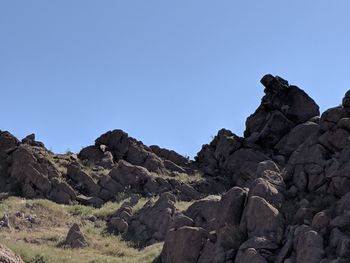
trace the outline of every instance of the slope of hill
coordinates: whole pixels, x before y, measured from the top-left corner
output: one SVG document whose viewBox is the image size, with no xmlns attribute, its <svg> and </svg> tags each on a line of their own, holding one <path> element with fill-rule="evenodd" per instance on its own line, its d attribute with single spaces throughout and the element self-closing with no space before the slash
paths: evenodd
<svg viewBox="0 0 350 263">
<path fill-rule="evenodd" d="M 97 138 L 94 144 L 83 149 L 78 153 L 55 154 L 46 149 L 43 143 L 36 141 L 33 134 L 20 141 L 7 131 L 0 132 L 0 218 L 0 241 L 22 257 L 25 262 L 136 262 L 191 263 L 298 262 L 350 262 L 350 91 L 345 94 L 341 105 L 327 110 L 320 116 L 319 107 L 304 91 L 277 76 L 267 75 L 261 79 L 265 94 L 258 109 L 247 119 L 244 136 L 240 137 L 225 129 L 220 130 L 213 140 L 201 149 L 194 160 L 190 160 L 173 151 L 155 146 L 147 146 L 120 130 L 109 131 Z"/>
</svg>

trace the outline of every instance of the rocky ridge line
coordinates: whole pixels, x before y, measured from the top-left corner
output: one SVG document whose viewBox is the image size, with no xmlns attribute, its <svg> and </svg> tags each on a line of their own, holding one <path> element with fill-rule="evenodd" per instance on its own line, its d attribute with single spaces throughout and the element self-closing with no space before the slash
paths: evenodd
<svg viewBox="0 0 350 263">
<path fill-rule="evenodd" d="M 97 206 L 114 199 L 120 192 L 134 195 L 133 202 L 126 203 L 107 220 L 112 231 L 126 239 L 138 241 L 143 247 L 164 240 L 164 246 L 159 261 L 166 263 L 186 262 L 191 263 L 253 263 L 278 262 L 283 263 L 330 262 L 334 263 L 349 262 L 350 250 L 350 92 L 346 93 L 340 106 L 329 109 L 320 116 L 319 107 L 304 91 L 277 76 L 267 75 L 261 79 L 265 94 L 258 109 L 247 120 L 244 136 L 240 137 L 225 129 L 220 130 L 211 143 L 203 146 L 193 162 L 173 151 L 154 146 L 147 146 L 119 130 L 110 131 L 97 138 L 94 145 L 86 147 L 77 155 L 72 154 L 56 155 L 47 150 L 42 143 L 35 141 L 35 136 L 29 136 L 20 142 L 8 132 L 0 132 L 0 161 L 5 190 L 19 190 L 18 194 L 30 198 L 46 198 L 61 203 L 79 203 Z M 133 212 L 133 208 L 140 196 L 148 197 L 155 196 L 159 197 L 157 201 L 149 200 L 140 211 Z M 176 200 L 194 201 L 186 211 L 179 211 L 174 204 Z M 203 180 L 182 182 L 183 175 L 192 178 L 200 172 Z"/>
</svg>

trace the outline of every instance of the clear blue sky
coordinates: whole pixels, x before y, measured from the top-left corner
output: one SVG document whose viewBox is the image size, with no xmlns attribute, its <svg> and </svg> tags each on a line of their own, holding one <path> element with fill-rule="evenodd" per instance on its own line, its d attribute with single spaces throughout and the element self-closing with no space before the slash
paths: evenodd
<svg viewBox="0 0 350 263">
<path fill-rule="evenodd" d="M 92 144 L 99 135 L 110 129 L 120 128 L 147 144 L 155 144 L 176 150 L 185 155 L 194 156 L 204 143 L 208 143 L 220 128 L 225 127 L 240 135 L 243 131 L 246 117 L 253 112 L 259 104 L 264 91 L 258 80 L 266 73 L 278 74 L 307 91 L 323 109 L 339 104 L 345 91 L 350 88 L 350 1 L 314 1 L 266 1 L 150 0 L 94 0 L 62 0 L 58 1 L 36 0 L 0 0 L 0 129 L 8 130 L 20 138 L 32 132 L 50 148 L 57 152 L 63 152 L 68 149 L 78 151 L 84 146 Z"/>
</svg>

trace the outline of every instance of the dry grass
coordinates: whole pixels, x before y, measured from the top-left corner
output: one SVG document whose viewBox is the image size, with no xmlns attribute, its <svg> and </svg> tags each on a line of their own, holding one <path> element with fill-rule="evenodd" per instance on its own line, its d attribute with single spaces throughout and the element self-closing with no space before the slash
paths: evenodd
<svg viewBox="0 0 350 263">
<path fill-rule="evenodd" d="M 193 184 L 201 182 L 204 180 L 203 174 L 198 171 L 197 171 L 192 174 L 183 173 L 177 172 L 172 172 L 172 174 L 171 175 L 167 174 L 160 174 L 153 172 L 151 173 L 154 179 L 155 178 L 160 177 L 166 179 L 175 179 L 184 183 L 191 184 Z"/>
<path fill-rule="evenodd" d="M 55 246 L 55 242 L 51 242 L 43 244 L 38 244 L 22 241 L 24 240 L 16 240 L 11 235 L 12 239 L 2 239 L 1 243 L 13 250 L 17 254 L 21 256 L 23 260 L 27 263 L 75 263 L 137 263 L 141 262 L 150 263 L 159 255 L 162 247 L 161 243 L 150 246 L 140 251 L 129 247 L 121 241 L 105 239 L 108 244 L 100 243 L 97 247 L 96 245 L 83 249 L 76 250 L 72 249 L 66 249 Z"/>
<path fill-rule="evenodd" d="M 178 201 L 175 203 L 175 207 L 179 210 L 182 211 L 186 211 L 190 205 L 191 206 L 193 203 L 193 201 Z"/>
<path fill-rule="evenodd" d="M 66 263 L 70 262 L 79 263 L 112 263 L 152 262 L 160 253 L 162 247 L 161 243 L 150 246 L 142 250 L 139 250 L 132 247 L 118 236 L 110 235 L 105 231 L 106 227 L 105 221 L 99 220 L 92 222 L 86 219 L 92 215 L 101 218 L 106 217 L 120 207 L 121 203 L 115 203 L 109 202 L 99 209 L 79 205 L 71 206 L 60 205 L 47 200 L 30 200 L 14 197 L 10 197 L 0 201 L 0 218 L 3 213 L 14 214 L 19 211 L 25 214 L 35 214 L 40 220 L 35 224 L 30 224 L 18 222 L 14 222 L 13 226 L 20 225 L 19 229 L 13 228 L 10 230 L 4 229 L 0 230 L 0 242 L 12 249 L 14 252 L 21 256 L 26 263 Z M 62 246 L 69 228 L 73 222 L 78 223 L 86 237 L 89 244 L 88 248 L 80 249 L 67 249 Z M 147 200 L 141 199 L 137 209 L 143 205 Z"/>
<path fill-rule="evenodd" d="M 70 213 L 75 216 L 77 216 L 83 219 L 90 218 L 88 217 L 94 216 L 98 218 L 105 218 L 111 215 L 119 209 L 124 201 L 128 201 L 130 200 L 129 196 L 124 198 L 120 199 L 116 202 L 108 202 L 104 204 L 101 208 L 96 208 L 88 206 L 80 205 L 64 205 L 63 207 Z M 139 202 L 133 207 L 133 211 L 134 213 L 144 206 L 144 204 L 149 200 L 145 198 L 140 198 Z"/>
</svg>

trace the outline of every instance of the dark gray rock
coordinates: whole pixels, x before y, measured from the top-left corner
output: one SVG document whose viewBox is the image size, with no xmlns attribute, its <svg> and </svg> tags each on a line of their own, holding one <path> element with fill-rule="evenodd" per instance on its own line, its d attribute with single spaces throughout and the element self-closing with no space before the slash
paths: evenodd
<svg viewBox="0 0 350 263">
<path fill-rule="evenodd" d="M 73 248 L 83 248 L 87 246 L 88 246 L 88 244 L 84 235 L 81 231 L 79 226 L 77 224 L 73 224 L 68 233 L 65 241 L 65 245 L 70 247 Z"/>
</svg>

